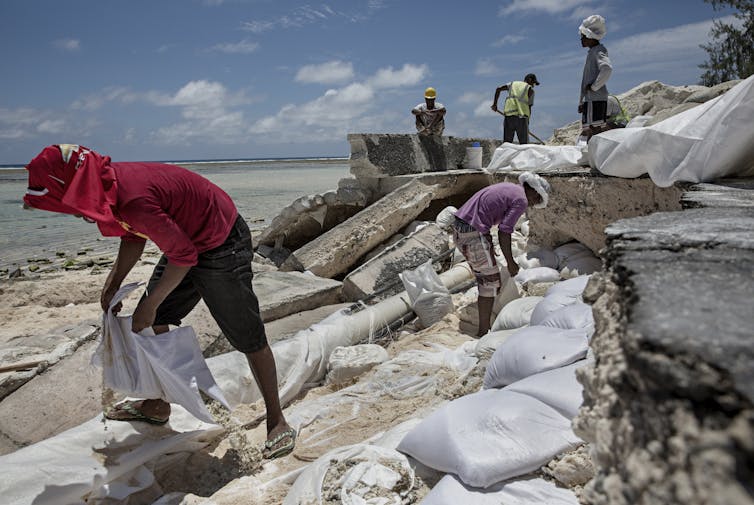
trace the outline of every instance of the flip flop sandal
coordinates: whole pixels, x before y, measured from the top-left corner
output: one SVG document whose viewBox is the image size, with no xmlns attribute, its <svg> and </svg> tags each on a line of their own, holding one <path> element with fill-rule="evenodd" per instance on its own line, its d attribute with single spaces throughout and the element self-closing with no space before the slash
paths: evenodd
<svg viewBox="0 0 754 505">
<path fill-rule="evenodd" d="M 104 412 L 104 417 L 110 420 L 119 421 L 141 421 L 156 425 L 164 425 L 170 418 L 163 418 L 165 419 L 148 416 L 141 412 L 135 405 L 136 402 L 128 400 L 110 408 Z M 125 412 L 127 416 L 121 414 Z"/>
<path fill-rule="evenodd" d="M 295 429 L 291 428 L 282 432 L 271 440 L 267 440 L 264 445 L 263 455 L 265 459 L 275 459 L 290 454 L 293 450 L 295 446 L 296 436 L 297 434 Z M 279 443 L 287 437 L 289 438 L 289 442 L 274 449 L 273 448 Z"/>
</svg>

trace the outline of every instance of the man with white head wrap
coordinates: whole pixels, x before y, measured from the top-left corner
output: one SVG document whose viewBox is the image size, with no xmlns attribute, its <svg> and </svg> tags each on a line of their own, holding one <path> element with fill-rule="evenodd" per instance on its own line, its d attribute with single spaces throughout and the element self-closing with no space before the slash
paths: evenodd
<svg viewBox="0 0 754 505">
<path fill-rule="evenodd" d="M 582 21 L 579 30 L 581 37 L 581 46 L 589 49 L 585 63 L 582 78 L 578 112 L 582 114 L 582 135 L 588 140 L 591 136 L 600 132 L 604 129 L 606 123 L 608 94 L 606 84 L 612 72 L 612 67 L 607 50 L 600 40 L 606 35 L 606 28 L 605 19 L 598 15 L 591 15 Z"/>
<path fill-rule="evenodd" d="M 511 247 L 511 235 L 519 218 L 530 205 L 540 209 L 547 205 L 550 187 L 548 182 L 536 174 L 525 172 L 519 178 L 519 184 L 509 183 L 494 184 L 484 188 L 473 195 L 455 214 L 453 233 L 456 246 L 466 258 L 476 277 L 479 293 L 478 300 L 479 326 L 477 335 L 481 337 L 489 331 L 491 315 L 495 297 L 502 286 L 500 269 L 495 258 L 491 233 L 491 228 L 497 226 L 499 243 L 511 278 L 518 273 L 519 268 L 513 257 Z"/>
</svg>

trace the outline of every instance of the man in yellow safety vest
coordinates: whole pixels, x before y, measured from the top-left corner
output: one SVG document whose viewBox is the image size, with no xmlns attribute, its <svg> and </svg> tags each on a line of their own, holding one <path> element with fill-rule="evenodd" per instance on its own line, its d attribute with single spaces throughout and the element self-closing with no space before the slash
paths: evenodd
<svg viewBox="0 0 754 505">
<path fill-rule="evenodd" d="M 501 91 L 508 91 L 508 95 L 505 100 L 503 113 L 504 117 L 504 131 L 503 138 L 504 142 L 513 142 L 514 132 L 517 137 L 519 144 L 525 144 L 529 143 L 528 127 L 534 98 L 534 91 L 533 87 L 540 84 L 534 74 L 530 73 L 525 76 L 524 81 L 513 81 L 496 88 L 493 103 L 491 107 L 493 111 L 499 112 L 497 105 Z"/>
</svg>

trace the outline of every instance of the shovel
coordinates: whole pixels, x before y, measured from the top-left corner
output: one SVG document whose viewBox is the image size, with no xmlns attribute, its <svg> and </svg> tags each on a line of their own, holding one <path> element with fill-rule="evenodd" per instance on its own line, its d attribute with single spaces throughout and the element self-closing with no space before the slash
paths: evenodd
<svg viewBox="0 0 754 505">
<path fill-rule="evenodd" d="M 545 143 L 539 137 L 534 134 L 529 130 L 528 133 L 529 135 L 539 142 L 539 144 L 540 144 L 544 145 Z M 503 116 L 505 116 L 506 115 L 502 112 L 498 110 L 496 112 Z"/>
</svg>

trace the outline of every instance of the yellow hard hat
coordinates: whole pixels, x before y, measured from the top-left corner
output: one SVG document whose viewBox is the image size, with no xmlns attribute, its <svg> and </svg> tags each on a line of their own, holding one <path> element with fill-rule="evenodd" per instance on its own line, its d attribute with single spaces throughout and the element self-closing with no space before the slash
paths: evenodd
<svg viewBox="0 0 754 505">
<path fill-rule="evenodd" d="M 435 88 L 431 87 L 429 87 L 425 89 L 424 95 L 425 99 L 435 99 L 436 97 L 436 92 Z"/>
</svg>

